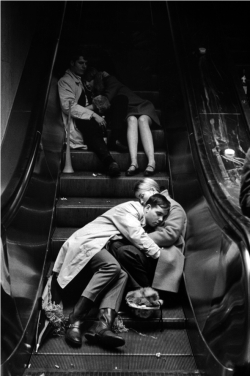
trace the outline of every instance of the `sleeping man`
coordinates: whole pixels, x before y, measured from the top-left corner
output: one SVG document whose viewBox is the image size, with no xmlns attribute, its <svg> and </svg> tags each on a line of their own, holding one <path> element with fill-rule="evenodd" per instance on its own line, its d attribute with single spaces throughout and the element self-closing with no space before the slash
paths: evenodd
<svg viewBox="0 0 250 376">
<path fill-rule="evenodd" d="M 118 262 L 107 250 L 110 240 L 126 239 L 149 258 L 155 260 L 159 259 L 162 250 L 149 236 L 144 230 L 145 225 L 152 228 L 160 225 L 169 212 L 170 204 L 166 197 L 160 194 L 155 194 L 149 199 L 144 207 L 138 202 L 132 201 L 117 205 L 74 233 L 63 245 L 60 250 L 53 269 L 54 273 L 58 274 L 57 282 L 63 290 L 77 278 L 82 287 L 82 293 L 69 317 L 69 326 L 66 332 L 66 340 L 74 345 L 81 346 L 82 342 L 82 327 L 86 316 L 92 307 L 97 305 L 99 309 L 99 320 L 84 334 L 88 341 L 100 343 L 105 346 L 118 347 L 125 344 L 124 339 L 112 331 L 112 326 L 120 306 L 127 281 L 127 273 L 123 270 Z"/>
</svg>

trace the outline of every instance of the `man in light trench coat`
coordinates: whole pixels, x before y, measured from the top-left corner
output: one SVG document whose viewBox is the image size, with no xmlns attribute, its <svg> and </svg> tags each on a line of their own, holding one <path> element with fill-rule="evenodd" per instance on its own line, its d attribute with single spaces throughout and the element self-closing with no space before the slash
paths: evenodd
<svg viewBox="0 0 250 376">
<path fill-rule="evenodd" d="M 94 304 L 98 304 L 99 310 L 99 320 L 84 334 L 88 341 L 97 342 L 106 346 L 118 347 L 124 345 L 124 339 L 112 331 L 112 325 L 119 309 L 127 281 L 127 274 L 121 268 L 118 262 L 107 250 L 108 243 L 112 239 L 125 238 L 143 252 L 149 259 L 158 259 L 162 251 L 158 245 L 151 239 L 143 229 L 144 224 L 155 228 L 161 223 L 169 211 L 170 202 L 163 195 L 157 194 L 152 196 L 144 207 L 138 202 L 132 201 L 124 203 L 114 207 L 74 233 L 62 246 L 58 255 L 53 269 L 54 273 L 58 273 L 57 282 L 63 290 L 81 272 L 81 282 L 84 288 L 80 298 L 69 317 L 69 327 L 66 332 L 66 340 L 75 345 L 82 346 L 82 327 L 84 319 Z"/>
</svg>

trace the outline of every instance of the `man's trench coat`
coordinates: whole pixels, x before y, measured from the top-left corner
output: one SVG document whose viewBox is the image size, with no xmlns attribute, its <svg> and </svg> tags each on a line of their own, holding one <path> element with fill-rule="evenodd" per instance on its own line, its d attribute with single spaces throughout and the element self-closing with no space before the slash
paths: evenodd
<svg viewBox="0 0 250 376">
<path fill-rule="evenodd" d="M 160 255 L 156 269 L 156 284 L 158 289 L 169 291 L 178 291 L 179 281 L 183 271 L 184 257 L 181 251 L 177 248 L 170 247 L 170 252 L 166 249 L 161 249 L 149 236 L 143 229 L 145 222 L 144 214 L 142 205 L 138 202 L 130 201 L 114 207 L 74 233 L 62 246 L 59 253 L 54 266 L 53 271 L 59 274 L 57 279 L 60 286 L 63 288 L 85 267 L 90 259 L 97 253 L 107 246 L 110 239 L 115 237 L 123 236 L 127 239 L 134 245 L 145 252 L 148 257 L 156 258 Z M 165 262 L 169 262 L 168 266 Z M 163 270 L 166 269 L 166 274 Z"/>
</svg>

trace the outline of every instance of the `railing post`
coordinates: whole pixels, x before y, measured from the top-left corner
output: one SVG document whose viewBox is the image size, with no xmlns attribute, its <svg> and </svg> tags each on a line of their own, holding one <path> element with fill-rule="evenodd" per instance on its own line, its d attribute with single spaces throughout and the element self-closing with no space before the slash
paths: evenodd
<svg viewBox="0 0 250 376">
<path fill-rule="evenodd" d="M 66 152 L 65 165 L 63 171 L 63 173 L 73 173 L 74 171 L 72 167 L 71 159 L 70 146 L 70 132 L 71 114 L 71 100 L 69 103 L 69 110 L 67 126 L 67 143 Z"/>
</svg>

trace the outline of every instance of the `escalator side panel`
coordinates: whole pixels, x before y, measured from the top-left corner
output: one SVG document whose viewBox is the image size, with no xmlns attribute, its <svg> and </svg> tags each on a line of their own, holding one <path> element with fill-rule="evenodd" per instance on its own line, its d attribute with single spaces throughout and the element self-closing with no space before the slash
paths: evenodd
<svg viewBox="0 0 250 376">
<path fill-rule="evenodd" d="M 20 374 L 27 363 L 32 349 L 39 305 L 39 297 L 43 288 L 43 276 L 46 269 L 46 260 L 53 223 L 52 223 L 57 186 L 58 174 L 60 170 L 62 147 L 64 140 L 64 129 L 61 118 L 60 108 L 57 101 L 57 79 L 53 78 L 45 117 L 41 144 L 32 176 L 20 208 L 11 224 L 2 235 L 6 238 L 7 260 L 10 281 L 10 290 L 9 299 L 16 308 L 16 312 L 12 310 L 8 312 L 9 319 L 15 327 L 16 337 L 11 338 L 13 343 L 6 345 L 10 338 L 8 331 L 2 337 L 2 348 L 9 348 L 9 352 L 2 355 L 2 366 L 3 374 Z M 5 316 L 5 307 L 2 307 L 2 315 Z"/>
</svg>

